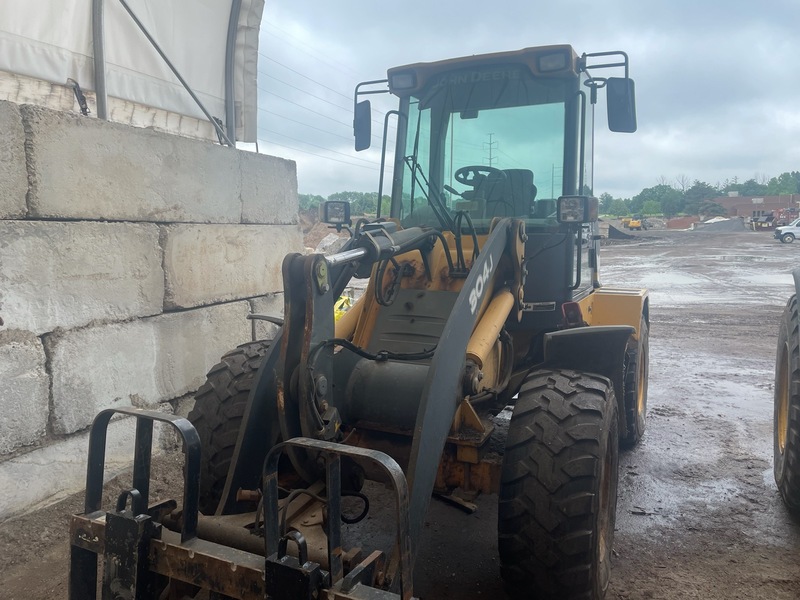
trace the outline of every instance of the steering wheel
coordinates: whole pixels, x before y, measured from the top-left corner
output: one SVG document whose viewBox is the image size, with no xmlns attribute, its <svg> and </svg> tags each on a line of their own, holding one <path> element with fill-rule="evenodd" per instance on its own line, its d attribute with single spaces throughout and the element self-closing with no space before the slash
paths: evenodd
<svg viewBox="0 0 800 600">
<path fill-rule="evenodd" d="M 454 174 L 455 180 L 461 184 L 473 187 L 477 187 L 486 176 L 495 176 L 498 180 L 503 181 L 506 179 L 506 175 L 502 170 L 492 167 L 477 165 L 460 167 Z"/>
</svg>

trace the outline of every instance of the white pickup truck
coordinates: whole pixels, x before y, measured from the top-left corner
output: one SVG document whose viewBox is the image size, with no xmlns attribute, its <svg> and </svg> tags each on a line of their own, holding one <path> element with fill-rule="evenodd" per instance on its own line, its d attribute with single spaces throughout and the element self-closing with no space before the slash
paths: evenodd
<svg viewBox="0 0 800 600">
<path fill-rule="evenodd" d="M 800 217 L 787 225 L 776 227 L 774 234 L 774 238 L 779 240 L 784 243 L 789 243 L 794 242 L 795 238 L 800 237 Z"/>
</svg>

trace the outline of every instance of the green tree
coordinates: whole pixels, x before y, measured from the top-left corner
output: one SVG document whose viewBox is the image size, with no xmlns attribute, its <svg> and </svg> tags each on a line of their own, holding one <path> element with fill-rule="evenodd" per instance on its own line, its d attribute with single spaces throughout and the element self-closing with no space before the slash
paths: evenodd
<svg viewBox="0 0 800 600">
<path fill-rule="evenodd" d="M 299 206 L 300 210 L 307 211 L 315 208 L 319 206 L 325 199 L 321 196 L 317 195 L 305 194 L 301 194 L 298 196 L 299 200 Z"/>
<path fill-rule="evenodd" d="M 661 204 L 653 200 L 648 200 L 644 202 L 642 209 L 642 213 L 646 215 L 655 215 L 661 213 Z"/>
<path fill-rule="evenodd" d="M 629 210 L 625 200 L 621 199 L 613 199 L 607 213 L 612 215 L 621 216 L 629 214 Z"/>
<path fill-rule="evenodd" d="M 673 216 L 683 209 L 683 198 L 681 192 L 666 184 L 662 183 L 653 187 L 645 189 L 631 199 L 631 209 L 634 213 L 645 212 L 644 206 L 647 201 L 652 201 L 657 203 L 660 207 L 660 211 L 667 217 Z"/>
<path fill-rule="evenodd" d="M 684 206 L 683 210 L 687 213 L 692 215 L 699 214 L 699 209 L 702 202 L 716 197 L 720 196 L 720 191 L 715 187 L 705 182 L 695 180 L 692 186 L 687 189 L 684 194 Z"/>
<path fill-rule="evenodd" d="M 769 180 L 767 187 L 766 195 L 795 194 L 800 193 L 800 172 L 796 171 L 785 172 L 780 175 Z"/>
<path fill-rule="evenodd" d="M 749 179 L 742 183 L 738 183 L 735 177 L 733 182 L 729 184 L 725 187 L 724 192 L 737 192 L 743 196 L 758 196 L 766 194 L 768 186 L 758 182 L 754 179 Z"/>
<path fill-rule="evenodd" d="M 599 206 L 601 214 L 611 214 L 611 206 L 614 200 L 613 196 L 605 191 L 599 198 Z"/>
<path fill-rule="evenodd" d="M 661 198 L 660 207 L 661 205 L 661 213 L 668 218 L 675 216 L 684 210 L 684 204 L 683 195 L 677 190 L 672 190 L 676 193 L 666 195 Z"/>
<path fill-rule="evenodd" d="M 381 214 L 380 212 L 382 218 L 388 218 L 390 214 L 391 206 L 391 197 L 384 194 L 381 200 Z"/>
<path fill-rule="evenodd" d="M 716 216 L 727 216 L 727 212 L 724 207 L 714 202 L 704 201 L 699 208 L 698 214 L 703 217 L 708 218 Z"/>
</svg>

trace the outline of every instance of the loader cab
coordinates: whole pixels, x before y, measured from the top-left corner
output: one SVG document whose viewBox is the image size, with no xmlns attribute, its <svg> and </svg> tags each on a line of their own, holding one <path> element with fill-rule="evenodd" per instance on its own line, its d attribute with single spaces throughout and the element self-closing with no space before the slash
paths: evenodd
<svg viewBox="0 0 800 600">
<path fill-rule="evenodd" d="M 370 101 L 358 101 L 364 94 L 375 93 L 374 86 L 388 84 L 388 91 L 399 97 L 391 187 L 391 215 L 404 227 L 425 225 L 466 235 L 487 235 L 494 218 L 513 217 L 525 220 L 527 236 L 528 277 L 524 297 L 526 327 L 534 323 L 537 313 L 554 314 L 563 302 L 582 298 L 599 285 L 597 273 L 598 232 L 596 210 L 590 210 L 577 222 L 560 219 L 559 203 L 566 197 L 585 197 L 588 208 L 597 207 L 593 195 L 593 171 L 594 108 L 599 89 L 607 88 L 608 121 L 611 130 L 633 132 L 636 128 L 632 81 L 627 76 L 627 56 L 620 52 L 578 56 L 571 46 L 561 45 L 390 68 L 387 81 L 362 83 L 356 89 L 356 117 L 354 122 L 357 150 L 369 147 Z M 624 68 L 624 77 L 600 78 L 594 72 L 607 68 Z M 588 62 L 615 56 L 612 62 L 590 66 Z"/>
</svg>

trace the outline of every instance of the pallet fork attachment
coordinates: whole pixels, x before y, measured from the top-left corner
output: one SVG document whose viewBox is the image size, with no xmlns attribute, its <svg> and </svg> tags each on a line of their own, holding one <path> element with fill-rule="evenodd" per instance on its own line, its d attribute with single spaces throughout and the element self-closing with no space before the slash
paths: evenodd
<svg viewBox="0 0 800 600">
<path fill-rule="evenodd" d="M 72 517 L 70 531 L 71 550 L 69 600 L 96 600 L 98 587 L 98 557 L 103 556 L 101 599 L 155 600 L 171 579 L 241 600 L 293 600 L 317 598 L 324 587 L 334 600 L 413 600 L 408 512 L 409 496 L 405 475 L 394 459 L 379 451 L 306 438 L 296 438 L 275 446 L 265 459 L 263 492 L 265 516 L 264 557 L 198 537 L 198 521 L 200 440 L 189 420 L 164 413 L 133 408 L 106 409 L 96 417 L 91 427 L 84 513 Z M 397 525 L 395 549 L 387 562 L 382 551 L 374 551 L 345 575 L 342 562 L 341 523 L 341 457 L 370 462 L 380 468 L 395 491 Z M 279 534 L 278 462 L 282 453 L 291 447 L 316 452 L 325 464 L 328 550 L 328 571 L 308 558 L 305 539 L 298 530 Z M 157 421 L 171 424 L 183 439 L 185 457 L 183 506 L 180 535 L 164 527 L 161 521 L 177 507 L 174 501 L 148 506 L 153 425 Z M 132 487 L 120 493 L 114 510 L 102 511 L 103 477 L 108 423 L 116 413 L 135 417 L 137 425 Z M 289 543 L 297 545 L 297 558 L 288 553 Z M 376 580 L 388 586 L 389 592 L 372 586 Z"/>
<path fill-rule="evenodd" d="M 70 530 L 71 546 L 69 600 L 95 600 L 97 592 L 98 555 L 105 556 L 101 598 L 118 598 L 117 591 L 125 589 L 125 597 L 136 600 L 152 598 L 160 578 L 148 569 L 148 553 L 151 540 L 159 540 L 162 532 L 157 516 L 162 512 L 174 507 L 174 503 L 149 507 L 149 485 L 154 421 L 170 423 L 183 438 L 185 458 L 184 473 L 183 522 L 180 538 L 182 544 L 191 542 L 197 535 L 199 490 L 200 440 L 193 426 L 187 419 L 164 413 L 133 408 L 117 408 L 102 411 L 94 419 L 90 432 L 84 512 L 72 518 Z M 121 493 L 114 511 L 105 512 L 101 510 L 107 431 L 109 422 L 116 413 L 136 417 L 136 429 L 132 487 Z M 127 500 L 130 500 L 130 509 L 126 509 Z"/>
</svg>

